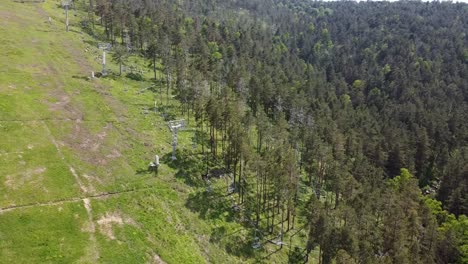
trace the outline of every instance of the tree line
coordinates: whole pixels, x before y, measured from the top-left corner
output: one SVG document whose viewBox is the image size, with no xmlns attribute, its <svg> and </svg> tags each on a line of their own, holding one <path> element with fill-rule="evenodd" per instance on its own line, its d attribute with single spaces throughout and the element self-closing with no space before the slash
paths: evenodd
<svg viewBox="0 0 468 264">
<path fill-rule="evenodd" d="M 290 252 L 290 262 L 304 262 L 312 250 L 319 248 L 319 262 L 325 263 L 462 263 L 467 261 L 468 167 L 468 5 L 459 3 L 423 2 L 324 2 L 293 0 L 182 1 L 162 0 L 88 0 L 82 3 L 90 17 L 84 27 L 95 33 L 95 23 L 103 27 L 103 37 L 121 48 L 116 48 L 115 59 L 120 62 L 128 51 L 145 57 L 156 82 L 164 83 L 166 95 L 175 94 L 181 103 L 181 112 L 197 127 L 197 141 L 212 164 L 222 164 L 232 175 L 232 188 L 248 222 L 267 233 L 286 233 L 300 225 L 307 230 L 307 242 Z"/>
</svg>

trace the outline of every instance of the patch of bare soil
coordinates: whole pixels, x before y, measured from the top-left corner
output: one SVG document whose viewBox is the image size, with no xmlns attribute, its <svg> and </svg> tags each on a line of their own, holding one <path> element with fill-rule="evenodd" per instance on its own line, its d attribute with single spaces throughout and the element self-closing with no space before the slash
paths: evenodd
<svg viewBox="0 0 468 264">
<path fill-rule="evenodd" d="M 97 222 L 99 226 L 100 232 L 109 238 L 109 239 L 114 240 L 116 239 L 115 235 L 114 235 L 112 226 L 114 225 L 123 226 L 124 224 L 136 226 L 136 224 L 134 220 L 128 217 L 123 216 L 119 213 L 115 212 L 111 213 L 106 213 L 106 215 L 102 216 Z"/>
<path fill-rule="evenodd" d="M 26 184 L 39 184 L 43 179 L 42 175 L 46 170 L 45 166 L 33 169 L 29 169 L 25 171 L 14 174 L 8 175 L 6 177 L 6 181 L 4 182 L 6 186 L 14 190 L 15 190 L 21 187 Z"/>
<path fill-rule="evenodd" d="M 69 165 L 69 169 L 72 174 L 74 177 L 79 187 L 81 192 L 84 193 L 89 193 L 91 190 L 86 186 L 85 186 L 76 172 L 74 168 Z"/>
<path fill-rule="evenodd" d="M 72 101 L 70 97 L 64 89 L 64 83 L 58 78 L 54 78 L 51 84 L 51 89 L 49 90 L 47 98 L 41 100 L 44 104 L 48 105 L 50 110 L 53 112 L 60 113 L 63 117 L 63 118 L 76 120 L 77 119 L 83 119 L 82 111 L 78 107 L 74 106 Z M 46 67 L 42 67 L 41 72 L 42 75 L 53 76 L 58 76 L 60 74 L 53 64 L 49 63 Z"/>
<path fill-rule="evenodd" d="M 0 6 L 0 18 L 1 16 L 0 22 L 0 26 L 7 26 L 13 22 L 14 23 L 18 23 L 18 24 L 27 26 L 27 23 L 25 22 L 13 12 L 10 12 L 3 10 L 2 11 Z"/>
<path fill-rule="evenodd" d="M 112 159 L 121 157 L 122 155 L 117 149 L 113 149 L 110 154 L 106 155 L 106 157 Z"/>
<path fill-rule="evenodd" d="M 106 139 L 109 132 L 114 129 L 112 123 L 107 123 L 105 127 L 103 127 L 99 133 L 93 135 L 88 129 L 81 125 L 81 121 L 77 120 L 74 124 L 73 131 L 69 135 L 64 138 L 63 143 L 67 146 L 77 151 L 80 158 L 84 161 L 94 165 L 101 166 L 108 164 L 109 160 L 121 157 L 120 152 L 116 149 L 114 149 L 107 154 L 108 150 L 103 148 Z"/>
<path fill-rule="evenodd" d="M 51 84 L 53 88 L 49 89 L 47 98 L 43 99 L 42 103 L 46 104 L 52 112 L 59 113 L 63 118 L 76 120 L 77 119 L 83 119 L 83 115 L 81 110 L 77 106 L 73 105 L 73 103 L 70 97 L 64 89 L 64 83 L 58 78 L 54 78 Z M 51 63 L 46 67 L 42 67 L 41 74 L 52 76 L 58 76 L 59 74 L 58 70 Z"/>
<path fill-rule="evenodd" d="M 69 96 L 65 94 L 60 94 L 62 95 L 52 96 L 55 98 L 56 96 L 58 100 L 54 103 L 50 103 L 50 110 L 54 111 L 58 111 L 63 109 L 64 107 L 70 103 L 70 100 Z"/>
<path fill-rule="evenodd" d="M 154 264 L 166 264 L 158 255 L 154 255 L 151 263 Z"/>
<path fill-rule="evenodd" d="M 83 177 L 87 182 L 88 187 L 92 193 L 96 193 L 94 186 L 98 184 L 103 184 L 102 180 L 98 177 L 93 176 L 85 173 L 82 174 Z"/>
<path fill-rule="evenodd" d="M 86 199 L 83 199 L 84 206 L 88 215 L 89 220 L 84 227 L 83 229 L 82 227 L 82 231 L 92 233 L 96 232 L 95 231 L 95 225 L 93 221 L 92 220 L 92 210 L 89 198 L 84 198 Z"/>
<path fill-rule="evenodd" d="M 90 234 L 90 242 L 86 249 L 86 253 L 82 258 L 82 262 L 87 263 L 85 262 L 90 262 L 95 263 L 98 261 L 99 257 L 99 252 L 97 248 L 97 243 L 96 239 L 95 234 L 94 235 L 96 229 L 95 224 L 93 220 L 91 203 L 89 198 L 84 198 L 83 201 L 88 217 L 88 221 L 83 231 L 91 233 Z"/>
</svg>

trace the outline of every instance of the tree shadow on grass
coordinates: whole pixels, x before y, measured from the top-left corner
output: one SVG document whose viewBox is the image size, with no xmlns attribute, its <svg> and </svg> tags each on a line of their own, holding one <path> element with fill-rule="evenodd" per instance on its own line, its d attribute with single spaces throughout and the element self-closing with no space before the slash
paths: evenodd
<svg viewBox="0 0 468 264">
<path fill-rule="evenodd" d="M 274 244 L 279 238 L 278 234 L 272 235 L 246 225 L 242 225 L 244 226 L 235 231 L 228 232 L 228 230 L 223 226 L 213 228 L 210 237 L 210 242 L 223 246 L 228 253 L 235 256 L 245 258 L 255 258 L 256 263 L 269 263 L 269 258 L 273 255 L 283 250 L 286 250 L 286 245 L 281 246 L 277 245 L 273 247 L 267 247 L 267 245 Z M 262 252 L 262 255 L 257 253 Z"/>
<path fill-rule="evenodd" d="M 83 42 L 93 47 L 97 47 L 99 42 L 100 41 L 94 40 L 83 40 Z"/>
<path fill-rule="evenodd" d="M 73 75 L 72 78 L 77 79 L 86 80 L 84 81 L 89 81 L 91 78 L 91 76 L 83 76 Z"/>
<path fill-rule="evenodd" d="M 202 156 L 193 154 L 187 150 L 177 150 L 176 155 L 177 159 L 172 161 L 172 152 L 167 153 L 160 159 L 163 163 L 177 171 L 175 177 L 183 180 L 185 184 L 194 187 L 198 187 L 198 191 L 189 194 L 185 204 L 186 207 L 193 212 L 198 213 L 200 218 L 204 220 L 221 220 L 227 222 L 238 222 L 241 217 L 241 213 L 237 204 L 233 196 L 226 195 L 227 191 L 225 187 L 210 188 L 205 180 L 209 178 L 207 172 L 207 166 Z M 255 229 L 244 226 L 237 231 L 228 233 L 225 227 L 220 227 L 213 229 L 210 239 L 211 243 L 221 243 L 229 253 L 236 256 L 250 258 L 254 256 L 256 250 L 252 246 L 255 235 Z M 220 180 L 230 180 L 230 178 L 223 178 L 220 176 L 226 173 L 223 169 L 211 169 L 209 175 Z M 248 234 L 244 233 L 246 229 Z"/>
<path fill-rule="evenodd" d="M 148 169 L 149 168 L 139 168 L 141 169 L 137 169 L 136 172 L 137 175 L 143 175 L 148 174 L 150 173 Z"/>
<path fill-rule="evenodd" d="M 235 200 L 233 196 L 224 195 L 224 187 L 222 190 L 218 188 L 218 190 L 209 191 L 205 190 L 190 194 L 186 202 L 185 206 L 191 210 L 191 211 L 199 213 L 199 217 L 204 220 L 221 220 L 225 222 L 234 222 L 241 223 L 242 213 L 237 208 Z M 224 226 L 220 226 L 212 229 L 209 242 L 220 245 L 230 254 L 239 257 L 250 258 L 255 256 L 255 251 L 262 249 L 253 248 L 254 242 L 258 241 L 263 238 L 255 229 L 243 225 L 235 231 L 230 231 Z"/>
<path fill-rule="evenodd" d="M 247 230 L 242 228 L 233 232 L 228 233 L 224 226 L 214 228 L 211 234 L 210 238 L 210 242 L 213 243 L 221 244 L 229 254 L 239 257 L 250 258 L 254 257 L 257 250 L 262 250 L 260 249 L 256 249 L 252 246 L 255 242 L 255 235 L 252 230 Z M 249 232 L 246 235 L 243 231 Z"/>
<path fill-rule="evenodd" d="M 228 221 L 233 222 L 236 218 L 236 212 L 232 208 L 232 202 L 228 199 L 220 194 L 206 191 L 200 191 L 195 193 L 191 193 L 185 204 L 187 208 L 194 212 L 198 212 L 200 218 L 205 220 L 208 219 L 214 220 L 215 219 L 220 219 L 224 221 Z"/>
<path fill-rule="evenodd" d="M 162 157 L 161 161 L 177 171 L 175 175 L 177 179 L 182 179 L 184 182 L 186 184 L 193 187 L 202 187 L 206 185 L 205 181 L 202 179 L 203 167 L 203 161 L 198 157 L 194 155 L 189 155 L 188 151 L 180 151 L 178 149 L 176 154 L 177 158 L 176 160 L 172 160 L 172 152 L 166 154 Z"/>
<path fill-rule="evenodd" d="M 158 172 L 158 167 L 153 167 L 149 166 L 146 168 L 141 168 L 136 170 L 136 175 L 152 175 L 156 177 Z"/>
</svg>

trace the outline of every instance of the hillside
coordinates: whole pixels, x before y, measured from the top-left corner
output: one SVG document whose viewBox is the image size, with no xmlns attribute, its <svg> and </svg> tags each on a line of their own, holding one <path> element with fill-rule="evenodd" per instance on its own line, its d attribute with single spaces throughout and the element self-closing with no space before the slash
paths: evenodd
<svg viewBox="0 0 468 264">
<path fill-rule="evenodd" d="M 334 2 L 266 0 L 153 0 L 75 0 L 67 11 L 71 27 L 66 32 L 64 2 L 20 2 L 0 0 L 0 207 L 0 263 L 454 263 L 468 262 L 468 114 L 468 5 L 459 3 L 387 2 Z M 149 167 L 157 154 L 161 165 L 156 169 Z M 106 55 L 106 75 L 101 65 Z"/>
<path fill-rule="evenodd" d="M 139 92 L 152 83 L 131 80 L 126 78 L 89 79 L 92 70 L 98 72 L 101 67 L 94 58 L 101 53 L 97 48 L 96 41 L 79 28 L 78 18 L 84 14 L 70 12 L 71 27 L 69 32 L 65 32 L 63 11 L 53 2 L 33 4 L 1 0 L 0 5 L 0 70 L 0 263 L 233 263 L 242 262 L 242 257 L 228 254 L 224 247 L 237 239 L 243 239 L 247 232 L 239 225 L 226 219 L 230 218 L 229 200 L 219 202 L 219 211 L 204 209 L 204 202 L 196 194 L 205 187 L 185 176 L 182 166 L 187 160 L 170 163 L 171 133 L 159 112 L 154 113 L 154 95 L 150 92 Z M 179 133 L 179 147 L 189 147 L 192 132 L 188 129 Z M 163 162 L 156 175 L 146 169 L 156 154 Z M 115 72 L 117 68 L 109 60 L 109 65 Z M 169 99 L 174 108 L 178 105 L 173 99 Z M 204 217 L 207 214 L 220 214 L 216 216 Z"/>
</svg>

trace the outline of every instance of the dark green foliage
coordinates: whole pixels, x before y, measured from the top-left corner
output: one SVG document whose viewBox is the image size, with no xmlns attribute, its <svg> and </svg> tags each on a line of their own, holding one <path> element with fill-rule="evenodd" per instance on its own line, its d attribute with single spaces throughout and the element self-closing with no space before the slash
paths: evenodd
<svg viewBox="0 0 468 264">
<path fill-rule="evenodd" d="M 124 47 L 119 45 L 115 47 L 114 46 L 112 56 L 112 60 L 119 65 L 119 75 L 123 74 L 122 73 L 122 69 L 123 65 L 125 65 L 128 59 L 128 54 L 129 56 L 127 49 Z"/>
<path fill-rule="evenodd" d="M 144 78 L 141 74 L 137 73 L 129 72 L 131 73 L 127 73 L 126 76 L 127 78 L 137 81 L 143 81 L 144 79 Z"/>
</svg>

